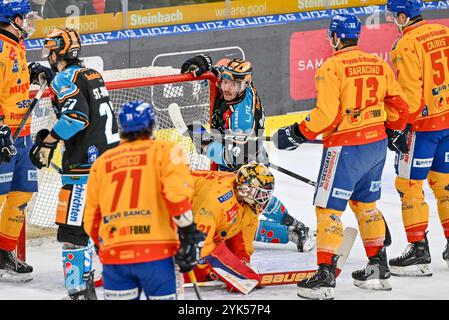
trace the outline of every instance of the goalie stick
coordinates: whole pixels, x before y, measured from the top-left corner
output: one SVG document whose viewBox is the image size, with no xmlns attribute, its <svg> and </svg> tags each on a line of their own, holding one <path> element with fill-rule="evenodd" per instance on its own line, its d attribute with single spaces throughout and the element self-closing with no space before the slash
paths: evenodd
<svg viewBox="0 0 449 320">
<path fill-rule="evenodd" d="M 259 287 L 294 284 L 313 275 L 317 270 L 310 270 L 288 271 L 271 272 L 267 273 L 261 273 L 262 278 L 257 286 Z M 343 234 L 343 241 L 340 247 L 337 249 L 336 253 L 339 257 L 337 264 L 336 277 L 340 274 L 349 256 L 358 233 L 357 229 L 350 227 L 345 227 Z M 208 281 L 206 282 L 198 282 L 195 284 L 199 287 L 226 287 L 223 281 Z M 192 283 L 186 283 L 184 287 L 193 287 Z"/>
<path fill-rule="evenodd" d="M 178 104 L 172 102 L 168 107 L 168 112 L 171 119 L 175 127 L 181 135 L 190 137 L 189 130 L 183 119 L 180 109 Z M 316 186 L 316 182 L 295 173 L 289 170 L 269 162 L 269 166 L 274 169 L 289 176 L 298 180 L 306 183 L 314 187 Z"/>
</svg>

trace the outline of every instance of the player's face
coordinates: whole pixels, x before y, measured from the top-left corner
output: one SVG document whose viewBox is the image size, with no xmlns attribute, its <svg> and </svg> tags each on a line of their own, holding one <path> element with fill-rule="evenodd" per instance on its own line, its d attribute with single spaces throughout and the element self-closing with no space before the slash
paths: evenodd
<svg viewBox="0 0 449 320">
<path fill-rule="evenodd" d="M 223 93 L 224 99 L 227 101 L 231 101 L 235 99 L 241 91 L 241 82 L 231 80 L 224 78 L 221 80 L 221 85 L 220 87 Z"/>
</svg>

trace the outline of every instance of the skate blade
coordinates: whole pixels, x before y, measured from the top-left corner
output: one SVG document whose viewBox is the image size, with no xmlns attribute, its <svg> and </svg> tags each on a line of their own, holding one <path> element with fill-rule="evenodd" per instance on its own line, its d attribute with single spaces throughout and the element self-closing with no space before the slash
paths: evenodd
<svg viewBox="0 0 449 320">
<path fill-rule="evenodd" d="M 446 262 L 449 269 L 449 260 L 446 260 Z"/>
<path fill-rule="evenodd" d="M 31 275 L 32 274 L 21 274 L 14 272 L 10 270 L 1 270 L 0 273 L 0 282 L 20 283 L 23 283 L 31 281 L 33 279 Z"/>
<path fill-rule="evenodd" d="M 418 265 L 412 265 L 404 267 L 390 266 L 390 271 L 392 275 L 399 276 L 409 276 L 413 277 L 428 276 L 432 276 L 432 272 L 430 268 L 430 264 L 422 264 Z"/>
<path fill-rule="evenodd" d="M 334 295 L 333 288 L 320 288 L 314 289 L 302 288 L 298 288 L 297 292 L 297 296 L 302 298 L 314 300 L 332 300 L 334 299 Z"/>
<path fill-rule="evenodd" d="M 362 289 L 375 290 L 388 291 L 392 290 L 392 288 L 388 280 L 386 279 L 368 279 L 370 280 L 362 281 L 358 280 L 354 280 L 354 285 Z"/>
</svg>

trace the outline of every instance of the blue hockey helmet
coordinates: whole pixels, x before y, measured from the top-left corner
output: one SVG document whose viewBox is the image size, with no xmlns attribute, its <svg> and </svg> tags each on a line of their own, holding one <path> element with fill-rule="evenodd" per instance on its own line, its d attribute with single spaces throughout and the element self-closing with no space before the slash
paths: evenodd
<svg viewBox="0 0 449 320">
<path fill-rule="evenodd" d="M 122 133 L 126 133 L 137 132 L 147 129 L 152 129 L 156 122 L 156 115 L 151 105 L 141 100 L 137 100 L 122 104 L 119 111 L 118 118 L 120 127 Z"/>
<path fill-rule="evenodd" d="M 25 18 L 27 14 L 31 12 L 31 7 L 28 1 L 29 0 L 14 0 L 7 2 L 4 0 L 2 0 L 0 4 L 0 22 L 6 23 L 10 23 L 12 19 L 19 15 L 23 18 Z"/>
<path fill-rule="evenodd" d="M 421 14 L 421 9 L 423 6 L 423 2 L 420 0 L 387 0 L 387 11 L 391 12 L 395 18 L 396 17 L 401 13 L 404 13 L 405 15 L 411 19 L 412 19 Z"/>
<path fill-rule="evenodd" d="M 328 31 L 328 37 L 332 38 L 335 32 L 338 38 L 343 39 L 358 39 L 360 35 L 361 27 L 361 23 L 358 17 L 352 14 L 347 14 L 343 13 L 334 15 L 331 19 L 330 24 Z"/>
</svg>

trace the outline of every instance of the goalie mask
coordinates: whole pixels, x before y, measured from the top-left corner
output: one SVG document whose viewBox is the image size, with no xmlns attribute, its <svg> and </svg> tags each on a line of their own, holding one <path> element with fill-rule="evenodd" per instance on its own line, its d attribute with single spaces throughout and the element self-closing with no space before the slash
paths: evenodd
<svg viewBox="0 0 449 320">
<path fill-rule="evenodd" d="M 271 199 L 274 189 L 274 177 L 267 167 L 263 164 L 259 163 L 252 163 L 243 166 L 236 172 L 236 187 L 238 195 L 248 204 L 252 207 L 254 212 L 260 213 L 265 207 Z"/>
</svg>

